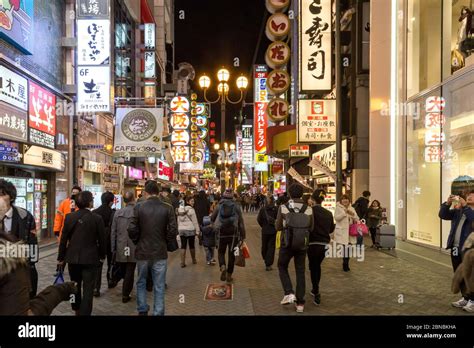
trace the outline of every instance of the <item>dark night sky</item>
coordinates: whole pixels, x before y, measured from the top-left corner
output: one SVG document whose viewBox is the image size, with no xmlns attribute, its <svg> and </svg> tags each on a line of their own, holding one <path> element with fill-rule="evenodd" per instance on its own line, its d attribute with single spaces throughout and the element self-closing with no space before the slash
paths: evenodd
<svg viewBox="0 0 474 348">
<path fill-rule="evenodd" d="M 198 83 L 199 77 L 205 72 L 211 79 L 211 86 L 207 94 L 209 99 L 213 100 L 217 99 L 217 71 L 223 66 L 230 70 L 231 76 L 229 83 L 231 88 L 230 97 L 233 101 L 239 98 L 239 92 L 235 84 L 236 78 L 243 73 L 249 80 L 249 87 L 246 99 L 247 102 L 253 102 L 252 76 L 249 74 L 262 23 L 266 14 L 265 0 L 241 0 L 237 2 L 225 0 L 175 0 L 175 44 L 176 64 L 187 61 L 196 69 L 196 78 L 192 84 L 194 91 L 198 92 L 199 99 L 203 99 Z M 240 110 L 240 104 L 236 107 L 227 102 L 226 123 L 226 136 L 229 141 L 236 142 L 230 137 L 234 135 L 233 129 L 235 124 L 234 118 Z M 264 54 L 269 42 L 264 33 L 256 63 L 264 63 Z M 212 111 L 212 118 L 216 123 L 216 128 L 220 130 L 220 104 L 214 104 Z M 244 112 L 248 119 L 252 117 L 252 107 L 245 107 Z M 240 58 L 240 67 L 234 67 L 234 57 Z M 179 19 L 181 9 L 185 14 L 185 19 Z M 218 131 L 217 141 L 220 142 L 220 135 Z"/>
</svg>

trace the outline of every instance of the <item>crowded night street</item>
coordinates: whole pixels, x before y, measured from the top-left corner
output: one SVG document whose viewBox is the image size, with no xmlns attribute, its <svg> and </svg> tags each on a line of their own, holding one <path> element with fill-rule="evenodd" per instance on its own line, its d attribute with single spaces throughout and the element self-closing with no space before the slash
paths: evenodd
<svg viewBox="0 0 474 348">
<path fill-rule="evenodd" d="M 211 345 L 219 343 L 262 344 L 332 343 L 465 344 L 472 346 L 474 293 L 474 0 L 0 0 L 0 348 L 31 343 L 85 344 L 125 344 L 198 343 L 196 337 Z"/>
</svg>

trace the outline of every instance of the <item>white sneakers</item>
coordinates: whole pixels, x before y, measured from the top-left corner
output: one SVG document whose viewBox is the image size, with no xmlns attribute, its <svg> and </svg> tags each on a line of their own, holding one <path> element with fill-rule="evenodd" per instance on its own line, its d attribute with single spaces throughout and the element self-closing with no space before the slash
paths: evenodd
<svg viewBox="0 0 474 348">
<path fill-rule="evenodd" d="M 288 294 L 290 295 L 285 295 L 281 302 L 281 305 L 286 305 L 295 303 L 296 299 L 296 298 L 294 294 Z"/>
<path fill-rule="evenodd" d="M 474 302 L 473 300 L 469 300 L 467 304 L 463 308 L 463 310 L 468 312 L 470 313 L 474 313 Z"/>
<path fill-rule="evenodd" d="M 461 298 L 461 299 L 457 301 L 452 303 L 452 306 L 457 308 L 461 308 L 466 311 L 472 313 L 474 313 L 474 301 L 472 300 L 466 300 L 465 298 Z"/>
<path fill-rule="evenodd" d="M 288 294 L 290 295 L 285 295 L 281 302 L 281 305 L 295 304 L 297 314 L 298 313 L 303 313 L 304 311 L 304 305 L 302 304 L 297 304 L 296 301 L 296 296 L 293 294 Z"/>
<path fill-rule="evenodd" d="M 463 298 L 461 298 L 461 299 L 455 302 L 452 302 L 452 306 L 457 308 L 461 308 L 465 307 L 468 303 L 469 301 Z"/>
<path fill-rule="evenodd" d="M 300 304 L 298 305 L 297 303 L 296 308 L 296 312 L 299 313 L 303 313 L 304 311 L 304 305 Z"/>
</svg>

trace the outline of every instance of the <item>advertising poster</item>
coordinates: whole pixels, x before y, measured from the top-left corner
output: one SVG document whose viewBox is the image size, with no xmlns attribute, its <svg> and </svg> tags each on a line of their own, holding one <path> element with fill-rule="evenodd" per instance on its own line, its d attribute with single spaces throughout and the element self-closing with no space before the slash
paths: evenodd
<svg viewBox="0 0 474 348">
<path fill-rule="evenodd" d="M 29 55 L 33 53 L 33 32 L 34 10 L 34 0 L 2 0 L 0 3 L 0 39 L 4 39 L 17 48 L 23 53 Z"/>
</svg>

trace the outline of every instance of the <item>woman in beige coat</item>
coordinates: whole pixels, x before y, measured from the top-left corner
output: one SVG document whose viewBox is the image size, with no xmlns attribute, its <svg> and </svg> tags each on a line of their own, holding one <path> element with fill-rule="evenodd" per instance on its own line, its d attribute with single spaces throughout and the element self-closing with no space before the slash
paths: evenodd
<svg viewBox="0 0 474 348">
<path fill-rule="evenodd" d="M 338 244 L 344 245 L 343 271 L 347 272 L 350 271 L 349 264 L 349 257 L 348 246 L 357 244 L 357 237 L 349 236 L 349 226 L 357 222 L 359 218 L 355 210 L 351 205 L 350 198 L 346 195 L 342 195 L 341 200 L 337 203 L 334 216 L 336 223 L 334 234 L 334 241 Z"/>
</svg>

